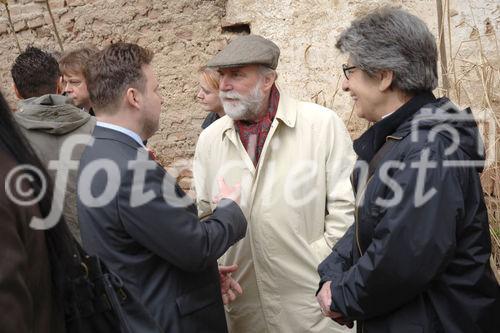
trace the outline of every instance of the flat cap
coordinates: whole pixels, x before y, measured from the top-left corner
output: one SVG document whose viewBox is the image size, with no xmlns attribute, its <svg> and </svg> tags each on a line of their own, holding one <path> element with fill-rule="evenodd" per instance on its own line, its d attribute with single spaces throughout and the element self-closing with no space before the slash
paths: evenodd
<svg viewBox="0 0 500 333">
<path fill-rule="evenodd" d="M 261 36 L 255 35 L 247 35 L 245 36 L 239 37 L 231 42 L 213 58 L 207 63 L 207 67 L 236 67 L 253 64 L 260 64 L 276 70 L 278 62 L 280 51 L 277 45 L 271 41 Z"/>
</svg>

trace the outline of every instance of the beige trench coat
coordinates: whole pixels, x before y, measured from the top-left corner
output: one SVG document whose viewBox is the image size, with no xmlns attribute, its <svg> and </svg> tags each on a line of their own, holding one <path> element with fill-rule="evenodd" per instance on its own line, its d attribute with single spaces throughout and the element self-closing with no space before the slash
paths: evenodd
<svg viewBox="0 0 500 333">
<path fill-rule="evenodd" d="M 229 328 L 232 333 L 298 332 L 347 332 L 329 318 L 323 318 L 315 296 L 319 280 L 316 267 L 331 252 L 331 248 L 353 222 L 354 197 L 349 179 L 355 160 L 351 139 L 343 123 L 333 111 L 314 104 L 297 101 L 281 94 L 278 110 L 267 138 L 258 164 L 255 168 L 241 142 L 231 119 L 226 116 L 218 120 L 201 133 L 196 149 L 194 167 L 195 184 L 200 217 L 209 214 L 215 207 L 211 199 L 219 191 L 216 179 L 221 175 L 231 186 L 241 182 L 242 192 L 241 205 L 249 223 L 246 237 L 229 249 L 220 260 L 221 264 L 239 264 L 239 270 L 233 275 L 244 290 L 244 294 L 226 308 Z"/>
</svg>

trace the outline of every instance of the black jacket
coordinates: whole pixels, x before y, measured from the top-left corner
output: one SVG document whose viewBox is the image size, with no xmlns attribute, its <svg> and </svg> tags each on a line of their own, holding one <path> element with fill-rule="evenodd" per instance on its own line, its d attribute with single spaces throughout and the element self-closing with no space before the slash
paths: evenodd
<svg viewBox="0 0 500 333">
<path fill-rule="evenodd" d="M 90 253 L 99 255 L 111 270 L 120 276 L 128 290 L 146 306 L 164 332 L 186 333 L 205 332 L 221 333 L 227 330 L 219 282 L 217 259 L 233 244 L 245 236 L 246 220 L 240 208 L 232 200 L 224 199 L 212 216 L 202 222 L 198 220 L 196 207 L 190 199 L 182 202 L 177 199 L 186 195 L 162 167 L 150 160 L 153 166 L 141 177 L 139 171 L 134 174 L 127 165 L 136 160 L 138 152 L 147 153 L 133 139 L 120 132 L 97 126 L 92 134 L 96 142 L 87 148 L 82 156 L 79 172 L 78 197 L 78 211 L 84 248 Z M 89 206 L 85 205 L 85 194 L 90 190 L 93 197 L 100 197 L 108 187 L 117 189 L 117 195 L 108 196 L 108 200 L 98 200 Z M 131 197 L 142 193 L 150 197 L 149 203 L 131 207 Z M 102 169 L 91 173 L 92 165 L 104 168 L 104 163 L 98 163 L 97 159 L 106 159 L 111 167 L 108 177 Z M 133 162 L 136 168 L 145 171 L 146 162 Z M 145 180 L 141 188 L 141 178 Z"/>
<path fill-rule="evenodd" d="M 489 265 L 491 249 L 487 212 L 479 177 L 484 154 L 476 123 L 469 117 L 470 111 L 459 112 L 447 99 L 435 99 L 431 93 L 422 93 L 415 97 L 390 116 L 376 123 L 355 142 L 354 146 L 359 158 L 357 166 L 367 165 L 386 141 L 392 140 L 384 149 L 385 153 L 375 166 L 372 161 L 373 175 L 366 184 L 358 167 L 353 174 L 353 183 L 356 193 L 356 222 L 334 248 L 331 255 L 322 262 L 318 269 L 322 282 L 331 281 L 332 303 L 331 309 L 341 313 L 349 319 L 358 321 L 358 331 L 366 333 L 381 332 L 450 332 L 454 333 L 497 332 L 500 326 L 500 290 Z M 426 171 L 416 168 L 429 160 Z M 394 200 L 393 204 L 386 205 L 380 200 Z M 459 142 L 458 147 L 453 147 L 453 142 Z"/>
<path fill-rule="evenodd" d="M 211 125 L 214 122 L 220 118 L 218 114 L 214 112 L 209 112 L 209 113 L 204 120 L 201 126 L 202 129 L 204 129 Z"/>
</svg>

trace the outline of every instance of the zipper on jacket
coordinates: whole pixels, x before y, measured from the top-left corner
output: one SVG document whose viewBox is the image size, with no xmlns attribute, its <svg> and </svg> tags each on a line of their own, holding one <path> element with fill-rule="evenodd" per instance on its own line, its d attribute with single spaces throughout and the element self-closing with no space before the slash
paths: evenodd
<svg viewBox="0 0 500 333">
<path fill-rule="evenodd" d="M 359 202 L 356 202 L 355 208 L 355 212 L 356 234 L 356 238 L 357 246 L 360 256 L 360 258 L 363 254 L 363 253 L 361 249 L 359 237 L 359 214 L 358 210 Z M 369 178 L 360 192 L 360 200 L 358 201 L 364 200 L 364 196 L 366 189 L 368 186 L 374 175 L 374 174 L 369 177 Z M 361 333 L 364 333 L 364 320 L 359 320 L 358 323 L 361 324 L 358 331 Z M 390 139 L 398 141 L 402 139 L 402 137 L 392 136 L 387 136 L 386 138 L 386 142 Z"/>
<path fill-rule="evenodd" d="M 360 200 L 356 202 L 355 209 L 355 213 L 356 233 L 356 241 L 360 257 L 364 254 L 363 253 L 361 249 L 359 237 L 359 201 L 360 203 L 364 199 L 364 195 L 367 187 L 373 177 L 373 174 L 367 181 L 364 186 L 362 190 L 359 192 L 359 196 Z"/>
<path fill-rule="evenodd" d="M 363 254 L 363 253 L 361 249 L 359 237 L 359 222 L 358 209 L 359 203 L 363 200 L 364 202 L 364 196 L 366 189 L 367 188 L 375 173 L 373 173 L 366 182 L 363 188 L 359 193 L 359 196 L 360 200 L 356 202 L 355 208 L 355 212 L 356 234 L 356 240 L 358 249 L 360 256 L 360 258 Z M 399 141 L 403 139 L 403 137 L 394 136 L 392 135 L 388 135 L 390 136 L 386 136 L 385 140 L 386 142 L 390 140 L 392 140 Z"/>
</svg>

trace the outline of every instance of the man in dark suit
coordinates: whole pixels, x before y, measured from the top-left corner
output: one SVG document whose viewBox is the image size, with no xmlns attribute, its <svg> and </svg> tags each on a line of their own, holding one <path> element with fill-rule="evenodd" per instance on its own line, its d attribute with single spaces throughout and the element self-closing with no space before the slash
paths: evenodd
<svg viewBox="0 0 500 333">
<path fill-rule="evenodd" d="M 246 220 L 237 203 L 239 199 L 239 189 L 229 187 L 221 179 L 218 207 L 214 214 L 203 221 L 198 220 L 196 207 L 164 169 L 149 157 L 143 142 L 152 136 L 158 128 L 162 100 L 159 94 L 158 82 L 150 64 L 153 56 L 149 51 L 134 44 L 118 43 L 109 46 L 94 57 L 87 69 L 88 88 L 98 122 L 93 133 L 93 143 L 87 147 L 80 162 L 78 190 L 78 208 L 83 244 L 86 250 L 101 257 L 108 267 L 122 278 L 127 289 L 140 300 L 165 332 L 227 332 L 221 295 L 217 259 L 232 245 L 245 236 Z"/>
</svg>

